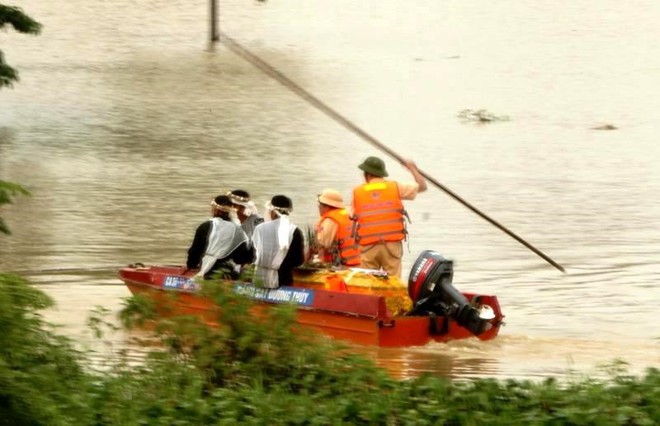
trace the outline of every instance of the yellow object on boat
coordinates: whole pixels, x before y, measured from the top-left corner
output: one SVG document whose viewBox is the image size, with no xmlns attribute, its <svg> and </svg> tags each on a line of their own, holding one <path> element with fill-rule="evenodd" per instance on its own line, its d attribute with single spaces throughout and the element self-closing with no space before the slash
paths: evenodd
<svg viewBox="0 0 660 426">
<path fill-rule="evenodd" d="M 310 288 L 361 294 L 377 294 L 385 297 L 387 309 L 394 315 L 401 315 L 408 311 L 412 308 L 412 302 L 408 295 L 407 287 L 400 278 L 368 270 L 358 269 L 335 270 L 319 269 L 303 269 L 294 271 L 294 280 L 296 285 Z"/>
</svg>

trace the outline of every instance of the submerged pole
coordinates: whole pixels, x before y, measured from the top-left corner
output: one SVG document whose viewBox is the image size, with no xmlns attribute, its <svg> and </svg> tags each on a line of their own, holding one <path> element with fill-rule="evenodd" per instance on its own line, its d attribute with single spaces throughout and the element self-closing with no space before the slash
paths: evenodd
<svg viewBox="0 0 660 426">
<path fill-rule="evenodd" d="M 211 43 L 219 41 L 220 37 L 219 24 L 219 9 L 218 0 L 210 0 L 209 16 L 210 14 L 210 39 Z"/>
</svg>

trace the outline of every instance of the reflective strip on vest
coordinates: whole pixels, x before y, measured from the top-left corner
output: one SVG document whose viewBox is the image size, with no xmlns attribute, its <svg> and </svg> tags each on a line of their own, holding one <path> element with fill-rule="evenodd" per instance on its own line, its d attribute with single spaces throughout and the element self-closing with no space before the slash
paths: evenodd
<svg viewBox="0 0 660 426">
<path fill-rule="evenodd" d="M 336 264 L 341 264 L 349 266 L 355 266 L 360 264 L 360 253 L 359 246 L 355 241 L 353 235 L 353 223 L 346 209 L 333 209 L 322 215 L 322 219 L 329 218 L 338 224 L 337 233 L 333 247 L 330 252 L 326 254 L 324 261 Z"/>
<path fill-rule="evenodd" d="M 355 218 L 358 224 L 357 231 L 357 242 L 361 245 L 369 245 L 382 242 L 402 241 L 406 235 L 403 204 L 399 196 L 399 191 L 396 182 L 390 181 L 367 183 L 354 189 L 353 203 Z"/>
</svg>

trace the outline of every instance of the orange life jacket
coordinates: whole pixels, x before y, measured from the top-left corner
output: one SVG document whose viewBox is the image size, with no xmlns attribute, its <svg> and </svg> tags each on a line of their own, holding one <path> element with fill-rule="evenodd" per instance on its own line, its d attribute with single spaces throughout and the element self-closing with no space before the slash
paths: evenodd
<svg viewBox="0 0 660 426">
<path fill-rule="evenodd" d="M 329 263 L 338 264 L 340 263 L 347 266 L 355 266 L 360 264 L 360 253 L 359 246 L 357 245 L 353 236 L 353 229 L 354 223 L 351 219 L 347 210 L 338 208 L 330 210 L 321 216 L 321 220 L 317 226 L 318 227 L 323 220 L 327 218 L 337 223 L 337 233 L 335 237 L 335 241 L 331 250 L 325 251 L 323 261 Z"/>
<path fill-rule="evenodd" d="M 357 242 L 361 245 L 369 245 L 381 242 L 389 242 L 405 240 L 406 230 L 404 220 L 405 213 L 396 182 L 390 181 L 380 181 L 362 184 L 354 189 L 353 200 L 354 218 L 357 222 Z"/>
</svg>

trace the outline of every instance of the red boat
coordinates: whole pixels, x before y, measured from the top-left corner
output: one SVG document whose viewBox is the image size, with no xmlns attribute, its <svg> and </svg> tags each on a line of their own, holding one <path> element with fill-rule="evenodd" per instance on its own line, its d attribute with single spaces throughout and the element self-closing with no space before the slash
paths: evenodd
<svg viewBox="0 0 660 426">
<path fill-rule="evenodd" d="M 314 328 L 330 336 L 359 344 L 388 347 L 421 346 L 433 341 L 441 342 L 474 337 L 487 341 L 496 337 L 504 320 L 496 296 L 461 293 L 451 283 L 453 276 L 453 263 L 435 252 L 425 250 L 412 267 L 407 288 L 402 284 L 393 287 L 385 285 L 392 280 L 379 271 L 353 270 L 324 274 L 324 279 L 314 278 L 314 273 L 304 269 L 296 271 L 294 285 L 271 289 L 262 288 L 247 282 L 231 282 L 235 291 L 264 305 L 287 303 L 294 304 L 297 310 L 296 322 Z M 133 265 L 119 270 L 119 276 L 134 295 L 146 295 L 159 302 L 174 300 L 176 314 L 191 314 L 209 318 L 214 306 L 213 302 L 198 293 L 203 281 L 192 280 L 194 272 L 182 273 L 183 268 L 175 266 L 153 266 Z M 362 276 L 361 285 L 355 285 L 345 277 Z"/>
</svg>

